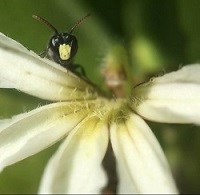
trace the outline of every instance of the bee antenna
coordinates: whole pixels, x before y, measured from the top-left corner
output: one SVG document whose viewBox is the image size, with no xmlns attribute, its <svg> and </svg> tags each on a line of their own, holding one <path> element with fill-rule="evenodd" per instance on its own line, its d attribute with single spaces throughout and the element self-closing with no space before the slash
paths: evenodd
<svg viewBox="0 0 200 195">
<path fill-rule="evenodd" d="M 91 14 L 88 13 L 87 15 L 82 18 L 78 21 L 76 23 L 71 29 L 69 33 L 70 34 L 72 34 L 75 29 L 82 24 L 83 21 L 91 15 Z"/>
<path fill-rule="evenodd" d="M 45 19 L 41 17 L 36 15 L 32 15 L 33 18 L 39 21 L 44 23 L 45 24 L 50 28 L 57 34 L 58 34 L 58 32 L 56 28 Z"/>
</svg>

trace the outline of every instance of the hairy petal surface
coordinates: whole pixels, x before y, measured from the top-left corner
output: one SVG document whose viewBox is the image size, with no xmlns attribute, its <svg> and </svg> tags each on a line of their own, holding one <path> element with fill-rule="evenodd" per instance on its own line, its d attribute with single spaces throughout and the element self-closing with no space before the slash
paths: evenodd
<svg viewBox="0 0 200 195">
<path fill-rule="evenodd" d="M 102 122 L 99 118 L 89 116 L 71 132 L 54 156 L 50 160 L 48 165 L 44 173 L 40 188 L 40 193 L 65 193 L 69 194 L 92 193 L 100 193 L 102 188 L 106 185 L 107 178 L 101 164 L 107 148 L 108 142 L 108 129 L 106 124 Z"/>
<path fill-rule="evenodd" d="M 21 114 L 14 117 L 12 119 L 4 120 L 0 123 L 0 170 L 7 166 L 17 162 L 34 154 L 46 148 L 59 140 L 64 136 L 86 117 L 90 111 L 85 108 L 83 103 L 79 103 L 71 102 L 63 103 L 59 102 L 45 106 L 43 106 L 27 113 Z"/>
<path fill-rule="evenodd" d="M 191 123 L 200 124 L 200 64 L 195 64 L 193 65 L 188 65 L 177 71 L 167 74 L 163 76 L 151 79 L 151 81 L 147 83 L 137 86 L 133 92 L 133 98 L 130 104 L 133 109 L 139 114 L 146 119 L 158 122 L 175 123 Z"/>
<path fill-rule="evenodd" d="M 140 117 L 132 113 L 129 118 L 111 124 L 111 141 L 112 145 L 117 161 L 117 169 L 119 177 L 119 181 L 118 190 L 119 193 L 153 193 L 157 194 L 162 193 L 177 193 L 177 192 L 168 164 L 159 144 L 148 126 Z"/>
<path fill-rule="evenodd" d="M 97 94 L 93 87 L 85 81 L 76 76 L 69 71 L 57 64 L 47 59 L 43 59 L 33 52 L 28 50 L 17 42 L 11 39 L 0 33 L 0 88 L 14 88 L 31 95 L 44 99 L 54 101 L 58 101 L 80 99 L 94 99 Z"/>
</svg>

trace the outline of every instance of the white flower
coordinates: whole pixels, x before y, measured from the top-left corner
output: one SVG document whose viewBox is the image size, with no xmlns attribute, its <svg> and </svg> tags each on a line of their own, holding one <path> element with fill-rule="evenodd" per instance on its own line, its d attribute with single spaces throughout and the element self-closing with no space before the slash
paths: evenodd
<svg viewBox="0 0 200 195">
<path fill-rule="evenodd" d="M 0 120 L 0 170 L 32 155 L 48 147 L 61 139 L 65 138 L 57 151 L 50 160 L 45 170 L 40 187 L 39 193 L 100 193 L 107 182 L 107 176 L 102 166 L 102 162 L 110 139 L 117 162 L 117 171 L 119 179 L 118 193 L 178 193 L 170 172 L 168 164 L 160 146 L 151 130 L 141 117 L 158 122 L 179 123 L 189 123 L 200 124 L 200 65 L 190 65 L 179 70 L 154 79 L 149 82 L 135 87 L 132 97 L 128 100 L 122 99 L 113 100 L 107 99 L 100 95 L 95 86 L 79 78 L 57 64 L 46 59 L 42 59 L 36 54 L 0 33 L 0 88 L 14 88 L 26 93 L 43 99 L 52 101 L 52 103 L 35 109 L 32 111 L 15 116 L 11 119 Z"/>
</svg>

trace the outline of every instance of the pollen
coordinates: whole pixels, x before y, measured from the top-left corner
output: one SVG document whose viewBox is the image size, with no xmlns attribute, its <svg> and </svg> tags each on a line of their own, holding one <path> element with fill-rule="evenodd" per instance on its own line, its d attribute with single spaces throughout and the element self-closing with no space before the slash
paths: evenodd
<svg viewBox="0 0 200 195">
<path fill-rule="evenodd" d="M 59 54 L 61 59 L 64 60 L 68 60 L 70 58 L 71 50 L 71 46 L 67 44 L 68 45 L 65 44 L 63 44 L 59 46 Z"/>
</svg>

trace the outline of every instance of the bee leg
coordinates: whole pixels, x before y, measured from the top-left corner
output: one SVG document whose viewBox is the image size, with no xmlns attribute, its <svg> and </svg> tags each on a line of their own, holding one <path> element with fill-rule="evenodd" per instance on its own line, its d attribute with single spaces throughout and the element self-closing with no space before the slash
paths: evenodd
<svg viewBox="0 0 200 195">
<path fill-rule="evenodd" d="M 84 68 L 80 65 L 76 64 L 76 65 L 75 69 L 79 69 L 82 76 L 86 77 L 86 74 Z"/>
<path fill-rule="evenodd" d="M 81 65 L 77 64 L 72 64 L 70 67 L 70 69 L 71 71 L 79 76 L 84 77 L 86 77 L 86 74 L 84 69 Z M 80 71 L 77 71 L 78 68 Z"/>
<path fill-rule="evenodd" d="M 47 51 L 45 50 L 43 51 L 39 54 L 40 57 L 43 58 L 47 56 Z"/>
</svg>

